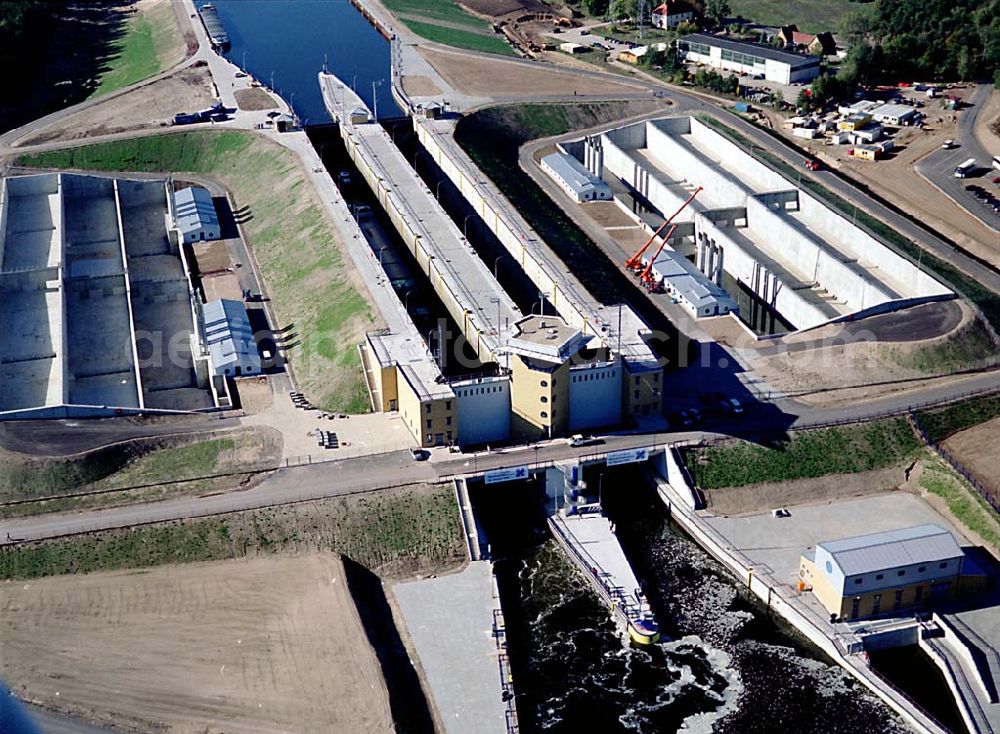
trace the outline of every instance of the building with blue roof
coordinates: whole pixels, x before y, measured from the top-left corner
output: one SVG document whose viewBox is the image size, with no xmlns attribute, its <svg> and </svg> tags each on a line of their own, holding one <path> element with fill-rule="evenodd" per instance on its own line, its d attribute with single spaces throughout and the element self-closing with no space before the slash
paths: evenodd
<svg viewBox="0 0 1000 734">
<path fill-rule="evenodd" d="M 242 302 L 228 299 L 219 299 L 205 304 L 203 309 L 204 341 L 209 352 L 212 368 L 216 375 L 234 377 L 260 374 L 262 370 L 260 355 L 245 306 Z"/>
<path fill-rule="evenodd" d="M 543 157 L 540 162 L 542 170 L 546 172 L 560 187 L 578 203 L 600 200 L 612 200 L 612 193 L 610 187 L 598 176 L 589 171 L 581 162 L 571 155 L 563 152 L 557 152 Z"/>
<path fill-rule="evenodd" d="M 656 258 L 652 267 L 652 275 L 662 286 L 665 292 L 686 308 L 696 319 L 738 312 L 738 306 L 729 294 L 701 271 L 681 253 L 665 247 Z"/>
<path fill-rule="evenodd" d="M 175 224 L 182 242 L 187 243 L 219 239 L 222 235 L 218 216 L 211 195 L 207 189 L 200 187 L 188 187 L 175 192 L 173 196 L 173 213 Z"/>
<path fill-rule="evenodd" d="M 959 578 L 963 571 L 964 552 L 952 534 L 934 523 L 816 543 L 814 552 L 803 555 L 800 561 L 800 588 L 809 588 L 834 618 L 849 620 L 889 613 L 950 598 L 959 590 Z"/>
</svg>

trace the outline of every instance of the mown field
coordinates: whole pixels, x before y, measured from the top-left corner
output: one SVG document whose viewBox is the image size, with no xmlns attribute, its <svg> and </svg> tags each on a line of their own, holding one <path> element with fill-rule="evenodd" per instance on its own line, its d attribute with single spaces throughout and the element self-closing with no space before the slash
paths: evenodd
<svg viewBox="0 0 1000 734">
<path fill-rule="evenodd" d="M 244 226 L 279 323 L 272 325 L 275 329 L 287 329 L 286 340 L 302 342 L 288 352 L 299 385 L 315 405 L 331 411 L 360 413 L 370 409 L 356 345 L 363 340 L 365 330 L 376 326 L 374 312 L 312 186 L 308 182 L 293 152 L 252 133 L 233 131 L 191 131 L 111 142 L 22 156 L 18 162 L 25 166 L 113 171 L 196 173 L 219 179 L 232 192 L 236 208 L 248 207 L 251 216 Z"/>
<path fill-rule="evenodd" d="M 730 5 L 733 17 L 738 15 L 764 25 L 776 26 L 796 24 L 800 31 L 815 33 L 826 31 L 837 32 L 841 17 L 858 6 L 851 0 L 827 0 L 823 3 L 812 0 L 730 0 Z"/>
<path fill-rule="evenodd" d="M 135 83 L 163 71 L 179 61 L 183 54 L 183 41 L 177 23 L 172 3 L 168 1 L 159 3 L 134 15 L 125 22 L 123 36 L 115 43 L 107 64 L 107 69 L 101 74 L 94 95 L 98 96 Z"/>
<path fill-rule="evenodd" d="M 453 489 L 448 485 L 407 487 L 200 519 L 182 520 L 136 528 L 106 531 L 72 538 L 22 544 L 0 550 L 0 578 L 26 578 L 248 557 L 286 552 L 334 551 L 382 575 L 406 574 L 458 564 L 465 558 L 464 543 Z"/>
<path fill-rule="evenodd" d="M 895 418 L 856 425 L 795 432 L 787 442 L 772 446 L 767 446 L 741 441 L 714 446 L 684 450 L 684 460 L 696 485 L 705 489 L 714 489 L 759 483 L 818 477 L 831 474 L 863 472 L 888 467 L 915 457 L 922 445 L 905 419 Z"/>
<path fill-rule="evenodd" d="M 430 41 L 464 49 L 504 55 L 517 55 L 501 35 L 494 34 L 488 22 L 468 13 L 452 0 L 383 0 L 386 7 L 413 32 Z"/>
</svg>

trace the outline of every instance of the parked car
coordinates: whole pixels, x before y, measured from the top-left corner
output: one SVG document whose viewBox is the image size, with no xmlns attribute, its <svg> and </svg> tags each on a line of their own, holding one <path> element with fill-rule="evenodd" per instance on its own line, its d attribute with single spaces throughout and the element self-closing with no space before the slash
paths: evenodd
<svg viewBox="0 0 1000 734">
<path fill-rule="evenodd" d="M 578 447 L 600 444 L 604 442 L 600 439 L 592 436 L 581 434 L 575 434 L 568 439 L 569 446 Z"/>
<path fill-rule="evenodd" d="M 410 451 L 412 458 L 417 461 L 424 461 L 428 459 L 430 455 L 429 451 L 422 448 L 416 447 L 412 447 Z"/>
</svg>

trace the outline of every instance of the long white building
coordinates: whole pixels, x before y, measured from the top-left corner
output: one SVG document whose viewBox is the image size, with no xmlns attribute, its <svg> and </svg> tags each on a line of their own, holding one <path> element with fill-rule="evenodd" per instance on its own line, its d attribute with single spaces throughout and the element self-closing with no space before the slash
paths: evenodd
<svg viewBox="0 0 1000 734">
<path fill-rule="evenodd" d="M 785 85 L 811 82 L 820 72 L 820 57 L 802 55 L 761 45 L 737 41 L 705 33 L 697 33 L 684 36 L 677 41 L 678 55 L 685 61 L 711 66 L 715 68 L 758 77 Z"/>
</svg>

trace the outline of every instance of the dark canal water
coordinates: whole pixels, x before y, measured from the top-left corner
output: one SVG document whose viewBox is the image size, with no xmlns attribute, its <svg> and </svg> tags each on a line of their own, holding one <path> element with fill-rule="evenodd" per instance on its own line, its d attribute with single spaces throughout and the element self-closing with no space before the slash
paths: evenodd
<svg viewBox="0 0 1000 734">
<path fill-rule="evenodd" d="M 394 116 L 400 113 L 391 96 L 390 55 L 389 44 L 347 0 L 212 0 L 230 38 L 231 46 L 224 55 L 270 87 L 273 73 L 274 88 L 289 101 L 305 124 L 328 123 L 330 119 L 322 101 L 317 78 L 326 56 L 330 70 L 355 88 L 371 108 L 374 81 L 380 116 Z M 197 6 L 205 5 L 207 0 L 197 0 Z"/>
<path fill-rule="evenodd" d="M 502 493 L 493 488 L 473 488 L 473 502 L 492 544 L 506 618 L 523 732 L 593 732 L 718 732 L 725 734 L 796 732 L 847 734 L 862 732 L 901 734 L 908 728 L 876 698 L 758 606 L 742 596 L 733 579 L 690 539 L 670 526 L 658 499 L 638 472 L 614 469 L 603 481 L 605 504 L 663 626 L 665 641 L 647 650 L 625 646 L 594 593 L 546 533 L 541 510 L 530 516 L 523 508 L 540 506 L 541 489 L 526 485 L 506 485 Z"/>
</svg>

